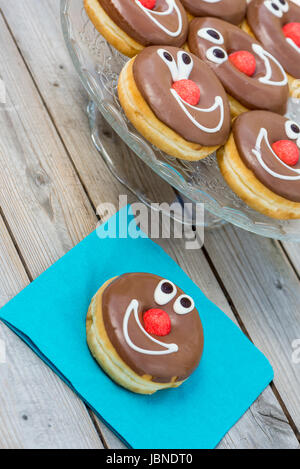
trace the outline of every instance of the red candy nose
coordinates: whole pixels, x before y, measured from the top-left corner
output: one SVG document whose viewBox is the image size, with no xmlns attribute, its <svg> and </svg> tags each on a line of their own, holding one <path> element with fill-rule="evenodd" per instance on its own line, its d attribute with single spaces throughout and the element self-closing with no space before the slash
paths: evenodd
<svg viewBox="0 0 300 469">
<path fill-rule="evenodd" d="M 186 102 L 191 105 L 195 106 L 199 103 L 200 97 L 200 90 L 196 83 L 191 80 L 185 79 L 183 79 L 178 81 L 174 82 L 173 87 L 180 97 Z"/>
<path fill-rule="evenodd" d="M 155 6 L 156 4 L 156 0 L 139 0 L 140 2 L 145 8 L 150 9 L 152 10 Z"/>
<path fill-rule="evenodd" d="M 283 34 L 288 38 L 292 39 L 295 44 L 299 47 L 300 47 L 300 23 L 294 22 L 290 23 L 287 23 L 283 28 Z"/>
<path fill-rule="evenodd" d="M 164 310 L 158 309 L 150 309 L 144 313 L 143 317 L 145 330 L 150 334 L 161 336 L 165 336 L 169 334 L 171 330 L 171 321 L 169 316 Z"/>
<path fill-rule="evenodd" d="M 256 60 L 253 54 L 247 51 L 238 51 L 229 55 L 229 59 L 232 64 L 240 71 L 244 73 L 249 76 L 253 76 L 255 72 L 256 68 Z"/>
<path fill-rule="evenodd" d="M 272 149 L 281 160 L 286 164 L 291 166 L 295 166 L 298 163 L 299 159 L 299 150 L 296 144 L 293 142 L 289 140 L 279 140 L 272 145 Z"/>
</svg>

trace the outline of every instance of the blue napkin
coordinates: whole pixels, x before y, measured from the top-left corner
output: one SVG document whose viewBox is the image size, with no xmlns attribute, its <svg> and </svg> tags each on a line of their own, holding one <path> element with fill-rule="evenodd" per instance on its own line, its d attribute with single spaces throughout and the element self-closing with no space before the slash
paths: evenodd
<svg viewBox="0 0 300 469">
<path fill-rule="evenodd" d="M 246 337 L 234 323 L 206 297 L 173 260 L 157 245 L 146 237 L 136 226 L 131 210 L 128 205 L 84 240 L 0 310 L 0 319 L 24 340 L 98 415 L 127 445 L 134 448 L 169 449 L 214 448 L 222 438 L 244 413 L 273 379 L 273 371 L 268 361 Z M 108 279 L 126 272 L 140 272 L 149 271 L 169 279 L 180 286 L 185 292 L 193 297 L 203 322 L 205 337 L 205 348 L 203 358 L 198 369 L 180 388 L 158 392 L 150 397 L 134 394 L 120 387 L 110 380 L 93 359 L 86 344 L 85 321 L 90 300 L 102 284 Z M 106 239 L 107 228 L 116 228 L 117 239 Z M 130 230 L 131 237 L 125 237 Z"/>
</svg>

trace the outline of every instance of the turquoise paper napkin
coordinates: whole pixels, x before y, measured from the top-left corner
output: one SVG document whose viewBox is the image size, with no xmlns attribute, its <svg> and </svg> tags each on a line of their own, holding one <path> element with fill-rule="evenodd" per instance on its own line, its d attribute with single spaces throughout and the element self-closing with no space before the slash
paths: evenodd
<svg viewBox="0 0 300 469">
<path fill-rule="evenodd" d="M 214 448 L 222 438 L 252 404 L 273 378 L 273 371 L 267 360 L 230 319 L 209 300 L 170 257 L 157 245 L 145 236 L 135 239 L 138 231 L 129 206 L 123 209 L 98 229 L 99 237 L 95 231 L 37 279 L 0 311 L 1 320 L 24 340 L 99 416 L 108 425 L 132 448 L 171 449 Z M 85 318 L 91 298 L 106 280 L 123 273 L 147 271 L 169 279 L 180 286 L 185 292 L 193 297 L 203 323 L 205 336 L 205 350 L 200 366 L 190 379 L 179 388 L 160 392 L 152 396 L 136 395 L 120 387 L 110 380 L 93 359 L 86 344 L 85 327 Z M 118 239 L 104 239 L 108 226 L 117 228 Z M 125 237 L 128 229 L 133 237 Z"/>
</svg>

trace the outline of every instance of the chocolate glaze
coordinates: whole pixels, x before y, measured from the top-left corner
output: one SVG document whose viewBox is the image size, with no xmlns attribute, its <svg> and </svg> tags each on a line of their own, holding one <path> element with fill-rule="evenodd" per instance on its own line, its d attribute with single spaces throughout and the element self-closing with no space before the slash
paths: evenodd
<svg viewBox="0 0 300 469">
<path fill-rule="evenodd" d="M 194 16 L 199 17 L 216 17 L 224 20 L 233 24 L 239 25 L 243 20 L 245 16 L 246 12 L 247 4 L 247 0 L 220 0 L 215 3 L 209 3 L 204 0 L 181 0 L 186 10 Z"/>
<path fill-rule="evenodd" d="M 133 73 L 136 84 L 143 97 L 159 120 L 163 122 L 186 140 L 192 142 L 205 146 L 210 146 L 221 145 L 225 143 L 228 137 L 230 129 L 230 112 L 226 93 L 217 77 L 204 62 L 192 54 L 189 54 L 195 64 L 188 78 L 195 82 L 200 89 L 201 96 L 197 108 L 202 109 L 209 108 L 214 105 L 217 95 L 222 98 L 224 109 L 224 117 L 223 124 L 219 131 L 213 133 L 209 133 L 198 128 L 184 112 L 170 91 L 172 87 L 173 81 L 169 68 L 158 54 L 159 47 L 154 46 L 145 49 L 136 57 L 133 66 Z M 187 106 L 188 111 L 198 123 L 212 129 L 216 127 L 220 121 L 220 109 L 216 109 L 211 112 L 199 112 L 194 110 Z M 169 53 L 178 64 L 178 59 L 177 55 L 180 49 L 164 46 L 163 49 Z"/>
<path fill-rule="evenodd" d="M 240 156 L 245 164 L 263 184 L 273 192 L 291 201 L 300 202 L 300 180 L 290 181 L 277 178 L 268 173 L 259 162 L 252 152 L 256 145 L 257 138 L 262 127 L 268 131 L 268 138 L 270 145 L 279 140 L 289 140 L 285 128 L 285 123 L 289 120 L 276 114 L 264 111 L 252 111 L 240 115 L 236 120 L 233 127 L 233 133 L 235 142 Z M 295 173 L 284 167 L 274 156 L 264 141 L 261 147 L 263 160 L 266 165 L 273 171 L 282 175 L 289 176 L 295 176 Z M 290 168 L 300 170 L 300 162 L 295 166 Z"/>
<path fill-rule="evenodd" d="M 180 2 L 177 0 L 175 2 L 180 11 L 182 19 L 182 31 L 175 37 L 170 36 L 154 23 L 136 3 L 135 0 L 98 0 L 101 6 L 117 26 L 127 33 L 129 36 L 144 46 L 159 44 L 167 44 L 179 47 L 183 45 L 186 39 L 188 30 L 188 22 L 186 13 Z M 166 16 L 154 16 L 160 23 L 170 31 L 175 32 L 179 26 L 177 13 L 174 11 Z M 167 10 L 168 6 L 165 0 L 156 0 L 156 5 L 152 11 L 162 12 Z"/>
<path fill-rule="evenodd" d="M 300 22 L 300 7 L 289 1 L 285 0 L 289 7 L 288 12 L 284 13 L 281 18 L 276 17 L 265 5 L 265 0 L 252 0 L 248 7 L 247 14 L 247 20 L 249 25 L 256 37 L 270 53 L 278 59 L 287 72 L 295 78 L 300 78 L 300 53 L 291 46 L 287 41 L 285 36 L 282 31 L 282 27 L 286 24 L 292 22 Z"/>
<path fill-rule="evenodd" d="M 230 24 L 218 19 L 212 18 L 196 18 L 191 22 L 188 43 L 190 50 L 201 59 L 205 61 L 213 70 L 221 81 L 227 92 L 248 109 L 263 109 L 282 114 L 286 113 L 287 102 L 289 94 L 289 89 L 288 84 L 281 86 L 276 86 L 260 82 L 259 78 L 266 76 L 266 67 L 262 58 L 253 51 L 252 44 L 260 44 L 236 26 Z M 207 50 L 212 47 L 226 51 L 228 56 L 232 53 L 238 51 L 245 50 L 252 53 L 255 57 L 257 66 L 255 74 L 251 77 L 241 72 L 228 60 L 220 64 L 214 63 L 206 57 Z M 224 44 L 216 44 L 211 40 L 203 38 L 198 35 L 198 31 L 204 28 L 212 28 L 219 32 L 224 38 Z M 276 63 L 277 62 L 269 61 L 272 69 L 272 76 L 270 80 L 280 82 L 283 78 L 282 72 Z"/>
<path fill-rule="evenodd" d="M 173 377 L 177 377 L 177 382 L 185 379 L 198 367 L 203 351 L 204 341 L 202 324 L 198 313 L 196 309 L 186 315 L 177 315 L 172 308 L 177 297 L 184 293 L 178 286 L 176 297 L 164 306 L 159 306 L 155 303 L 154 294 L 156 287 L 163 278 L 147 273 L 131 273 L 122 275 L 109 284 L 103 293 L 102 302 L 103 319 L 109 339 L 119 355 L 127 365 L 139 375 L 151 375 L 154 382 L 170 382 Z M 152 336 L 164 343 L 176 343 L 179 351 L 166 355 L 146 355 L 133 350 L 126 342 L 123 332 L 123 321 L 126 310 L 133 299 L 139 300 L 139 319 L 143 325 L 143 313 L 152 308 L 161 308 L 167 312 L 171 320 L 171 333 L 164 337 Z M 132 341 L 136 346 L 151 350 L 162 350 L 161 346 L 151 341 L 140 329 L 133 315 L 130 316 L 128 327 L 128 332 Z"/>
</svg>

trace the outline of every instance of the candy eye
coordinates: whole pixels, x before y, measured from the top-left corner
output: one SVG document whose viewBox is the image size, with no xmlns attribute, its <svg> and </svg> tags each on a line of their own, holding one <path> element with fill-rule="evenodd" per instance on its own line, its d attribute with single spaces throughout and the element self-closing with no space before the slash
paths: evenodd
<svg viewBox="0 0 300 469">
<path fill-rule="evenodd" d="M 298 139 L 300 136 L 300 128 L 298 124 L 292 121 L 287 121 L 285 124 L 286 135 L 291 139 L 294 140 Z"/>
<path fill-rule="evenodd" d="M 177 292 L 176 286 L 171 282 L 165 279 L 160 281 L 155 290 L 154 297 L 155 302 L 159 305 L 164 305 L 168 303 L 176 296 Z"/>
<path fill-rule="evenodd" d="M 281 19 L 283 15 L 283 11 L 282 7 L 278 6 L 280 5 L 278 1 L 274 0 L 266 0 L 264 3 L 264 4 L 269 11 L 277 17 Z"/>
<path fill-rule="evenodd" d="M 289 6 L 286 0 L 278 0 L 281 10 L 285 13 L 288 11 L 289 11 Z"/>
<path fill-rule="evenodd" d="M 164 62 L 168 63 L 172 63 L 173 61 L 175 64 L 174 58 L 172 56 L 169 52 L 163 49 L 159 49 L 157 52 L 160 57 L 164 60 Z"/>
<path fill-rule="evenodd" d="M 189 54 L 184 51 L 179 51 L 177 55 L 178 72 L 180 80 L 181 79 L 188 79 L 194 64 L 192 58 Z"/>
<path fill-rule="evenodd" d="M 175 313 L 181 315 L 187 314 L 191 312 L 195 307 L 195 305 L 193 300 L 190 296 L 184 295 L 180 295 L 176 300 L 173 307 Z"/>
<path fill-rule="evenodd" d="M 177 81 L 179 79 L 178 74 L 178 70 L 177 65 L 173 57 L 167 50 L 163 49 L 159 49 L 158 51 L 157 49 L 157 53 L 160 57 L 165 63 L 168 67 L 172 76 L 173 81 Z"/>
<path fill-rule="evenodd" d="M 206 40 L 215 44 L 224 44 L 224 39 L 221 33 L 215 29 L 211 28 L 203 28 L 198 31 L 198 36 Z"/>
<path fill-rule="evenodd" d="M 168 52 L 164 52 L 164 59 L 165 59 L 170 62 L 174 61 L 173 60 L 173 58 Z"/>
<path fill-rule="evenodd" d="M 215 47 L 212 47 L 208 49 L 206 53 L 206 57 L 211 61 L 218 64 L 222 64 L 224 62 L 228 60 L 228 56 L 226 52 L 224 49 Z"/>
</svg>

